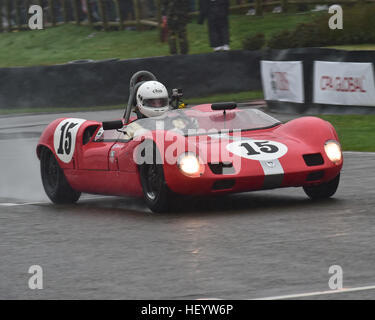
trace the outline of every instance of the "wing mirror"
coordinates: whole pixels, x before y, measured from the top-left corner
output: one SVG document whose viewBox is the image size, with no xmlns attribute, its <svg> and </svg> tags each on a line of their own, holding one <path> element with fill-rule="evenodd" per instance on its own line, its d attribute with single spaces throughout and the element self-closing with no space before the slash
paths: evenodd
<svg viewBox="0 0 375 320">
<path fill-rule="evenodd" d="M 232 110 L 236 108 L 237 108 L 237 103 L 233 102 L 224 102 L 222 103 L 215 103 L 211 105 L 211 109 L 215 111 L 221 110 L 225 111 L 226 110 Z"/>
<path fill-rule="evenodd" d="M 120 129 L 124 126 L 122 120 L 116 120 L 114 121 L 110 121 L 102 122 L 103 131 L 104 130 L 111 130 Z"/>
</svg>

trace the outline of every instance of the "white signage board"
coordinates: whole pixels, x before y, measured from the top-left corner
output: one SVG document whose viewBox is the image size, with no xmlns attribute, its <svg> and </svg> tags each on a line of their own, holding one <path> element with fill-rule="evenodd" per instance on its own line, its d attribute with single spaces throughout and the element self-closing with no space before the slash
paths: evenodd
<svg viewBox="0 0 375 320">
<path fill-rule="evenodd" d="M 263 89 L 265 100 L 273 100 L 291 102 L 300 103 L 304 103 L 304 92 L 303 69 L 303 65 L 301 61 L 269 61 L 261 60 L 261 73 Z"/>
<path fill-rule="evenodd" d="M 338 105 L 342 105 L 375 106 L 375 89 L 373 67 L 372 63 L 331 62 L 321 61 L 315 61 L 314 64 L 313 102 L 316 103 Z"/>
</svg>

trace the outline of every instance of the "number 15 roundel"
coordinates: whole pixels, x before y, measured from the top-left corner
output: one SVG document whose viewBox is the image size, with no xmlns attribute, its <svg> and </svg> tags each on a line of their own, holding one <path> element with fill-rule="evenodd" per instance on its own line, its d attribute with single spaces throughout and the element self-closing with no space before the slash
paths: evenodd
<svg viewBox="0 0 375 320">
<path fill-rule="evenodd" d="M 61 161 L 65 163 L 69 163 L 72 159 L 75 150 L 76 136 L 79 128 L 86 120 L 82 119 L 70 118 L 62 121 L 59 124 L 56 128 L 54 134 L 54 146 L 56 154 Z"/>
<path fill-rule="evenodd" d="M 268 140 L 240 140 L 229 144 L 226 146 L 227 150 L 238 156 L 249 159 L 261 161 L 267 161 L 274 160 L 280 158 L 286 154 L 288 150 L 287 146 L 279 142 L 272 141 Z"/>
</svg>

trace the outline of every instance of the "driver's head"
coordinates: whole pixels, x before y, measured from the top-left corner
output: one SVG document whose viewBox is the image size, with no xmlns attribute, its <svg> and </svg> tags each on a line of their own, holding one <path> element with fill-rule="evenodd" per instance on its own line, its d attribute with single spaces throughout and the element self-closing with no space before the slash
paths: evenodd
<svg viewBox="0 0 375 320">
<path fill-rule="evenodd" d="M 163 114 L 169 110 L 169 98 L 167 90 L 165 86 L 159 82 L 155 81 L 147 81 L 140 86 L 138 90 L 136 99 L 137 103 L 137 107 L 139 111 L 143 116 L 148 117 L 154 117 L 159 116 Z"/>
</svg>

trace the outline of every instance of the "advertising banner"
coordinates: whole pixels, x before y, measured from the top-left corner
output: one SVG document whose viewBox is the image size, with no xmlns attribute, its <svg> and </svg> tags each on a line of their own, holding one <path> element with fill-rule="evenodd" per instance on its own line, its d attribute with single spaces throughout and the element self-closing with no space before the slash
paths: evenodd
<svg viewBox="0 0 375 320">
<path fill-rule="evenodd" d="M 331 62 L 321 61 L 315 61 L 314 64 L 313 102 L 323 104 L 342 105 L 375 106 L 375 88 L 373 71 L 373 67 L 372 63 Z"/>
<path fill-rule="evenodd" d="M 304 92 L 303 69 L 303 65 L 301 61 L 269 61 L 261 60 L 261 69 L 262 83 L 265 100 L 273 100 L 291 102 L 300 103 L 304 103 Z"/>
</svg>

